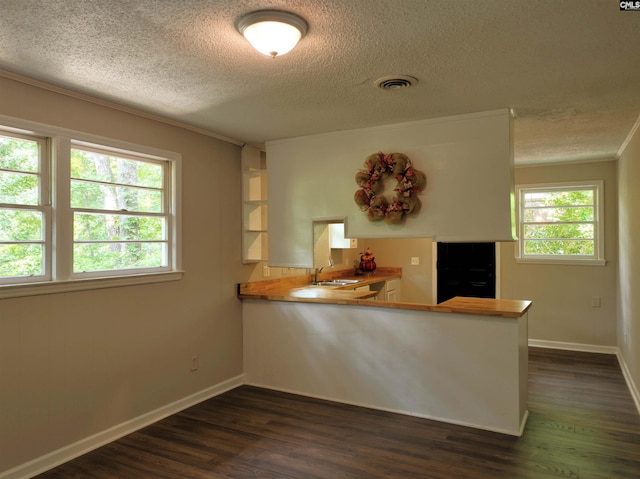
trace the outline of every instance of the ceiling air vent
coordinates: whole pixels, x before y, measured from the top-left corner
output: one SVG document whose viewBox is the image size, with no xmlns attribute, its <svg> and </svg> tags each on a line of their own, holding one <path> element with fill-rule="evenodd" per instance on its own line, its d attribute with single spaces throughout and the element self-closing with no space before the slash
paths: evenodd
<svg viewBox="0 0 640 479">
<path fill-rule="evenodd" d="M 413 77 L 405 75 L 395 75 L 391 76 L 388 76 L 377 79 L 374 83 L 376 86 L 384 90 L 393 90 L 407 88 L 418 82 L 417 79 Z"/>
</svg>

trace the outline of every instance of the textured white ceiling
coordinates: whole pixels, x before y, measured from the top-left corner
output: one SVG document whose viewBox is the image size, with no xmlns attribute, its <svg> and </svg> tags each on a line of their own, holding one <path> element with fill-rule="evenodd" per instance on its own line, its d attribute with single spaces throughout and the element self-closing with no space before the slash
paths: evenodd
<svg viewBox="0 0 640 479">
<path fill-rule="evenodd" d="M 0 5 L 0 68 L 39 80 L 193 125 L 246 143 L 261 144 L 267 140 L 511 107 L 515 114 L 515 154 L 517 163 L 582 160 L 615 156 L 640 113 L 640 12 L 621 12 L 616 0 L 99 0 L 1 0 Z M 275 60 L 257 53 L 235 29 L 234 22 L 243 14 L 263 8 L 283 9 L 299 14 L 309 22 L 309 32 L 292 52 Z M 385 91 L 373 87 L 374 79 L 393 74 L 413 75 L 420 81 L 409 89 Z"/>
</svg>

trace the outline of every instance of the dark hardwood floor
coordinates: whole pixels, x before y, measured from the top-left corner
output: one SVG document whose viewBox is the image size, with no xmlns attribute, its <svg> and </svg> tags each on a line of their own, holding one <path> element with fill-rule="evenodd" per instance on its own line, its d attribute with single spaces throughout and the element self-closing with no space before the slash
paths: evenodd
<svg viewBox="0 0 640 479">
<path fill-rule="evenodd" d="M 38 476 L 39 479 L 76 478 L 221 478 L 254 479 L 423 478 L 444 479 L 527 478 L 640 479 L 640 419 L 615 357 L 608 355 L 530 348 L 529 375 L 529 418 L 524 436 L 520 438 L 427 420 L 361 408 L 244 386 L 197 405 Z"/>
</svg>

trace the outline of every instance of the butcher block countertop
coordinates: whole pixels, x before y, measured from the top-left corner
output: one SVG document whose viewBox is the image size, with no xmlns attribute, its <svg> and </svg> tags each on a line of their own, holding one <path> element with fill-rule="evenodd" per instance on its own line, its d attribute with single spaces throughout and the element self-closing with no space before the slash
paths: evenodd
<svg viewBox="0 0 640 479">
<path fill-rule="evenodd" d="M 374 298 L 378 293 L 377 291 L 358 291 L 357 288 L 383 282 L 402 277 L 402 268 L 378 268 L 373 274 L 355 275 L 349 270 L 319 274 L 318 281 L 328 281 L 344 279 L 349 280 L 357 280 L 357 283 L 334 287 L 322 286 L 315 286 L 311 284 L 313 280 L 312 275 L 279 278 L 271 280 L 266 280 L 238 284 L 238 298 L 243 299 L 260 299 L 284 301 L 293 301 L 341 304 L 353 304 L 349 301 Z"/>
<path fill-rule="evenodd" d="M 437 305 L 435 311 L 448 312 L 453 312 L 484 315 L 491 315 L 517 318 L 525 314 L 529 309 L 532 301 L 526 300 L 497 299 L 483 298 L 461 297 L 455 297 Z"/>
<path fill-rule="evenodd" d="M 356 288 L 402 277 L 401 268 L 378 268 L 372 276 L 347 276 L 349 270 L 337 275 L 326 274 L 320 275 L 319 280 L 324 281 L 339 279 L 359 279 L 358 283 L 338 287 L 316 286 L 311 285 L 312 280 L 311 275 L 243 283 L 238 284 L 238 298 L 243 299 L 260 299 L 264 300 L 332 304 L 342 304 L 411 310 L 496 316 L 511 318 L 519 318 L 527 312 L 531 305 L 531 301 L 521 300 L 456 297 L 436 305 L 416 303 L 376 301 L 377 291 L 357 291 Z"/>
</svg>

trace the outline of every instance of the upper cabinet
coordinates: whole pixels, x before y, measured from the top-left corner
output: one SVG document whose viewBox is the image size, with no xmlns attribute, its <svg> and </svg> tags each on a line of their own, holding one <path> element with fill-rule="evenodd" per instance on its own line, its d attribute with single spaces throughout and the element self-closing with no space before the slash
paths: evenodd
<svg viewBox="0 0 640 479">
<path fill-rule="evenodd" d="M 266 164 L 265 154 L 257 148 L 249 146 L 244 146 L 241 153 L 242 171 L 243 224 L 242 245 L 243 262 L 248 263 L 263 261 L 267 261 L 268 241 L 268 220 Z"/>
</svg>

